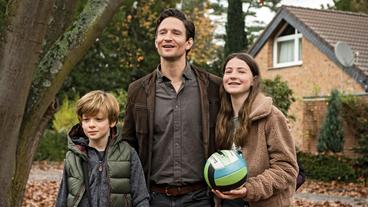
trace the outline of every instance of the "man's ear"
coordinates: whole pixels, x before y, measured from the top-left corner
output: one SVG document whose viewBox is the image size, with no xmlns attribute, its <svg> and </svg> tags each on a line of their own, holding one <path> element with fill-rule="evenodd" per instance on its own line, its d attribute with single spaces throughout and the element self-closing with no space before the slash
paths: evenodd
<svg viewBox="0 0 368 207">
<path fill-rule="evenodd" d="M 186 50 L 190 50 L 192 48 L 193 44 L 194 43 L 193 38 L 189 38 L 186 43 Z"/>
<path fill-rule="evenodd" d="M 157 50 L 158 46 L 156 38 L 155 39 L 154 43 L 155 41 L 155 47 Z"/>
</svg>

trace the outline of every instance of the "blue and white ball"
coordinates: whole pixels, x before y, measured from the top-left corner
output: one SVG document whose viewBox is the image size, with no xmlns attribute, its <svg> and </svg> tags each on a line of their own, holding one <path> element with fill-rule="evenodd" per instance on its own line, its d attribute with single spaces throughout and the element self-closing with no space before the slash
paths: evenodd
<svg viewBox="0 0 368 207">
<path fill-rule="evenodd" d="M 222 150 L 212 154 L 208 159 L 205 165 L 204 172 L 204 176 L 207 183 L 210 188 L 222 191 L 226 191 L 238 188 L 245 183 L 248 173 L 246 160 L 243 157 L 242 152 L 235 150 Z"/>
</svg>

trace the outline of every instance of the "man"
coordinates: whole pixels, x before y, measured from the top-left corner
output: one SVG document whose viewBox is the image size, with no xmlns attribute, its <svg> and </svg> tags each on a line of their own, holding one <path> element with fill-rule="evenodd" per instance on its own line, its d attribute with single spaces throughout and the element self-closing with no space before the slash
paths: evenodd
<svg viewBox="0 0 368 207">
<path fill-rule="evenodd" d="M 128 91 L 128 100 L 123 130 L 123 137 L 138 151 L 144 170 L 151 197 L 150 205 L 154 207 L 177 206 L 198 206 L 202 207 L 211 206 L 211 201 L 208 189 L 204 181 L 203 168 L 206 160 L 215 150 L 214 130 L 219 104 L 219 87 L 221 83 L 221 79 L 197 68 L 188 62 L 187 55 L 194 43 L 195 29 L 194 25 L 181 11 L 174 9 L 166 9 L 160 15 L 157 21 L 156 30 L 155 45 L 160 56 L 160 63 L 154 71 L 146 76 L 130 84 Z"/>
</svg>

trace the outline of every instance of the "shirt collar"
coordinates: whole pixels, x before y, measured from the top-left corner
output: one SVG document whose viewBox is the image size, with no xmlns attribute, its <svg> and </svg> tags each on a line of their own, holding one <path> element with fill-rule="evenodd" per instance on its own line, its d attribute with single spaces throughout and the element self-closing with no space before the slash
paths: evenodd
<svg viewBox="0 0 368 207">
<path fill-rule="evenodd" d="M 194 79 L 194 74 L 190 65 L 189 62 L 186 62 L 186 65 L 183 73 L 183 77 L 188 80 Z M 157 81 L 160 82 L 161 82 L 165 81 L 170 80 L 162 74 L 161 69 L 161 65 L 158 65 L 157 70 L 156 68 L 157 76 Z"/>
</svg>

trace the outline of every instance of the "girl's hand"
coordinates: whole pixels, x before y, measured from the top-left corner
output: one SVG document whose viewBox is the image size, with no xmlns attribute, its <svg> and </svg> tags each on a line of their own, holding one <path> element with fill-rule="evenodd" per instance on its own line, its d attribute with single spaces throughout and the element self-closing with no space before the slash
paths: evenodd
<svg viewBox="0 0 368 207">
<path fill-rule="evenodd" d="M 238 188 L 233 190 L 227 191 L 222 192 L 218 190 L 212 190 L 212 191 L 218 198 L 232 200 L 240 198 L 244 198 L 245 197 L 247 193 L 247 189 L 243 186 L 242 186 Z"/>
</svg>

